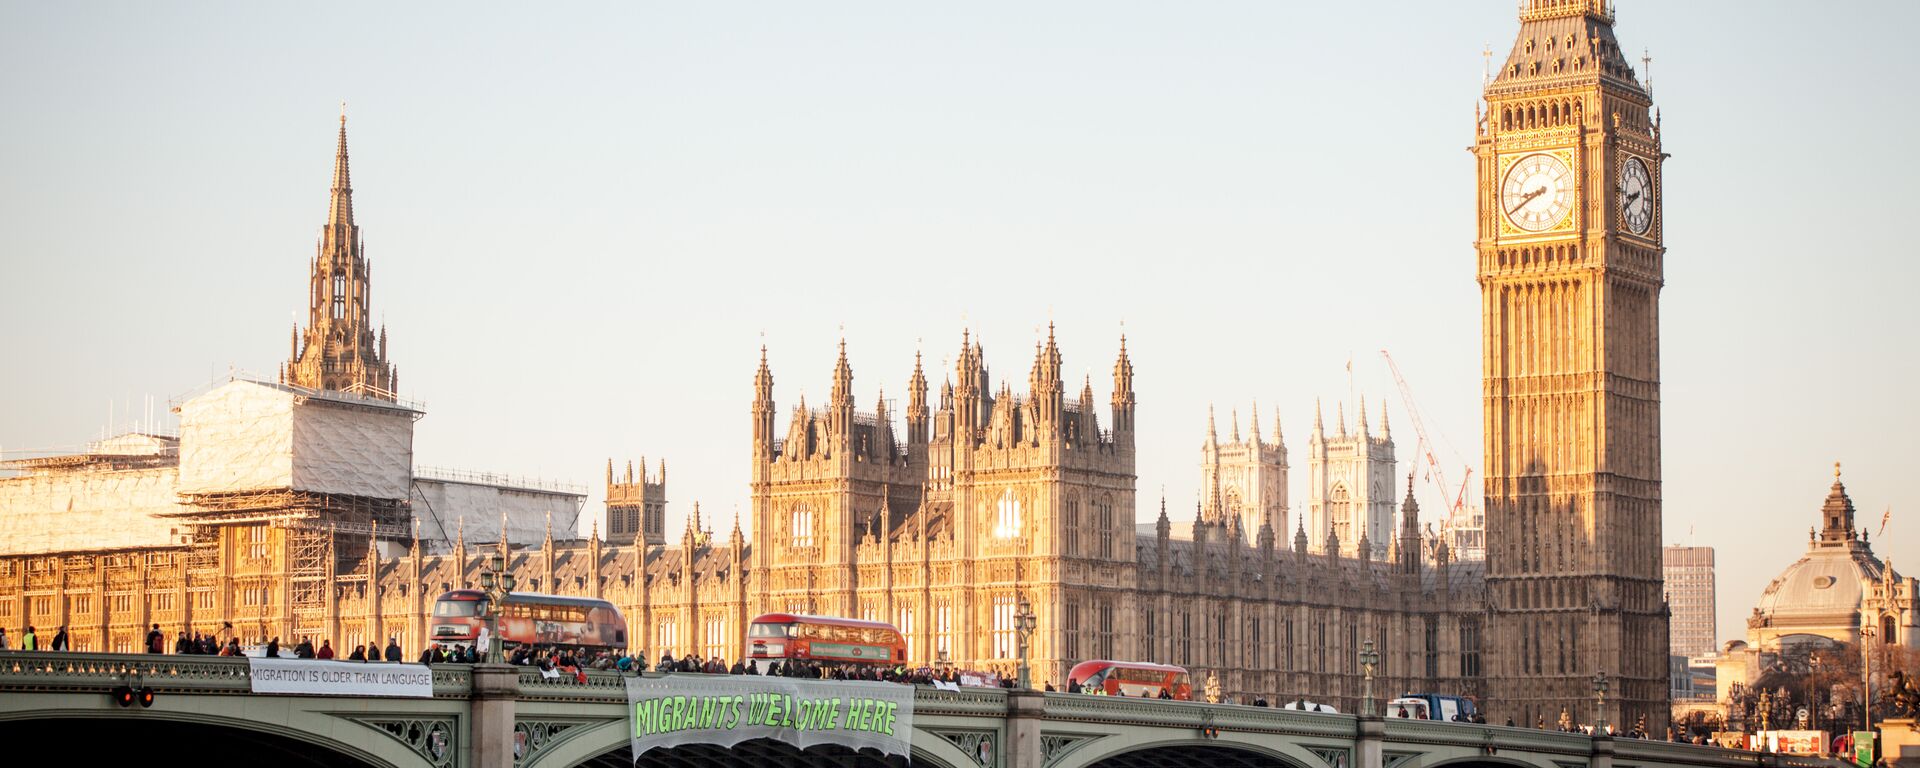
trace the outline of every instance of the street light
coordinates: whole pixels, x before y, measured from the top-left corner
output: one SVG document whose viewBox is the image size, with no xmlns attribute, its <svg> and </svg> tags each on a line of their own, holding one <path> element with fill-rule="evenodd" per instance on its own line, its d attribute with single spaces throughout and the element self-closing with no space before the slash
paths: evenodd
<svg viewBox="0 0 1920 768">
<path fill-rule="evenodd" d="M 1604 714 L 1604 705 L 1605 697 L 1610 685 L 1606 674 L 1603 670 L 1598 672 L 1592 681 L 1596 697 L 1596 712 L 1594 728 L 1594 736 L 1603 735 L 1605 729 Z"/>
<path fill-rule="evenodd" d="M 1817 693 L 1819 689 L 1819 678 L 1820 670 L 1823 666 L 1821 657 L 1816 653 L 1809 652 L 1810 677 L 1806 694 L 1807 698 L 1806 707 L 1809 714 L 1808 727 L 1818 727 L 1818 710 Z"/>
<path fill-rule="evenodd" d="M 1018 644 L 1019 663 L 1018 670 L 1018 684 L 1021 689 L 1030 689 L 1029 648 L 1030 636 L 1036 625 L 1036 620 L 1029 600 L 1024 595 L 1019 598 L 1014 620 Z"/>
<path fill-rule="evenodd" d="M 499 619 L 502 603 L 515 587 L 515 576 L 506 569 L 506 561 L 502 555 L 494 554 L 489 558 L 487 568 L 480 573 L 480 584 L 488 600 L 484 609 L 489 637 L 487 645 L 483 652 L 485 662 L 491 664 L 502 663 L 502 640 L 499 630 Z"/>
<path fill-rule="evenodd" d="M 1862 652 L 1863 697 L 1862 705 L 1865 724 L 1864 730 L 1870 734 L 1873 730 L 1871 712 L 1872 699 L 1871 694 L 1871 656 L 1870 649 L 1872 640 L 1875 636 L 1875 628 L 1869 624 L 1863 623 L 1860 628 Z"/>
<path fill-rule="evenodd" d="M 1373 683 L 1375 667 L 1381 659 L 1372 640 L 1365 640 L 1359 654 L 1358 659 L 1363 668 L 1364 674 L 1364 684 L 1362 716 L 1371 716 L 1375 715 L 1373 700 Z"/>
</svg>

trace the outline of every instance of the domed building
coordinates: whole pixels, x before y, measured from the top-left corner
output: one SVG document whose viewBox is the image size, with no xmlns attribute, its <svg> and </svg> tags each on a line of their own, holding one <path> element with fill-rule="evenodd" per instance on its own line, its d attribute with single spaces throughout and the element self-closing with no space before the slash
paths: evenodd
<svg viewBox="0 0 1920 768">
<path fill-rule="evenodd" d="M 1724 702 L 1732 682 L 1751 683 L 1761 670 L 1774 666 L 1774 657 L 1802 646 L 1824 647 L 1859 644 L 1863 628 L 1868 628 L 1875 648 L 1883 644 L 1920 650 L 1920 589 L 1914 578 L 1899 576 L 1891 562 L 1875 557 L 1865 529 L 1855 529 L 1855 508 L 1843 485 L 1837 463 L 1834 481 L 1821 510 L 1820 527 L 1810 530 L 1807 552 L 1767 585 L 1747 622 L 1747 640 L 1730 642 L 1717 664 L 1719 699 Z"/>
<path fill-rule="evenodd" d="M 1821 511 L 1822 524 L 1819 530 L 1809 529 L 1810 542 L 1806 554 L 1786 569 L 1766 587 L 1748 622 L 1748 646 L 1768 653 L 1796 643 L 1830 644 L 1859 642 L 1861 626 L 1874 626 L 1877 641 L 1914 648 L 1916 635 L 1915 578 L 1901 578 L 1888 563 L 1874 557 L 1865 529 L 1854 529 L 1855 508 L 1840 479 L 1836 463 L 1835 480 Z"/>
</svg>

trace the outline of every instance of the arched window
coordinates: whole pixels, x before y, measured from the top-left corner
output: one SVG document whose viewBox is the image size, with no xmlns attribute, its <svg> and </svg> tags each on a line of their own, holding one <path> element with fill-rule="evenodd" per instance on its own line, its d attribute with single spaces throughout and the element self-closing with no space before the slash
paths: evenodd
<svg viewBox="0 0 1920 768">
<path fill-rule="evenodd" d="M 1351 518 L 1351 504 L 1350 497 L 1344 485 L 1336 485 L 1329 495 L 1328 516 L 1334 534 L 1344 545 L 1355 541 L 1353 534 L 1354 527 Z"/>
<path fill-rule="evenodd" d="M 344 319 L 344 311 L 346 290 L 344 274 L 337 270 L 333 273 L 332 309 L 332 319 Z"/>
<path fill-rule="evenodd" d="M 814 543 L 814 525 L 813 514 L 809 505 L 805 503 L 798 503 L 791 508 L 789 525 L 790 541 L 790 546 L 797 547 L 811 547 Z"/>
<path fill-rule="evenodd" d="M 1098 511 L 1098 528 L 1096 535 L 1099 546 L 1099 556 L 1104 559 L 1110 559 L 1114 557 L 1114 540 L 1118 533 L 1115 527 L 1114 514 L 1114 503 L 1111 495 L 1105 495 L 1100 499 Z"/>
<path fill-rule="evenodd" d="M 996 506 L 995 522 L 992 531 L 992 537 L 999 539 L 1010 539 L 1020 534 L 1022 527 L 1022 513 L 1020 500 L 1011 489 L 1004 490 Z"/>
<path fill-rule="evenodd" d="M 1070 495 L 1064 502 L 1065 510 L 1065 521 L 1064 530 L 1065 534 L 1064 551 L 1068 556 L 1076 556 L 1080 554 L 1081 523 L 1080 498 Z"/>
</svg>

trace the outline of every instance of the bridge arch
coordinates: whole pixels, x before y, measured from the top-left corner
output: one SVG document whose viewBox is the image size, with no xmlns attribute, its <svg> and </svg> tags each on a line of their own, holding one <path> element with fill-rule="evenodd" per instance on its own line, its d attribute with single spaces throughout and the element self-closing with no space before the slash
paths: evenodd
<svg viewBox="0 0 1920 768">
<path fill-rule="evenodd" d="M 1156 740 L 1128 745 L 1112 750 L 1100 750 L 1098 742 L 1068 754 L 1052 768 L 1158 768 L 1162 766 L 1173 768 L 1329 768 L 1325 762 L 1294 745 L 1276 747 L 1241 741 L 1224 742 L 1219 740 L 1194 738 Z"/>
<path fill-rule="evenodd" d="M 368 729 L 364 738 L 353 743 L 323 736 L 314 730 L 295 726 L 279 727 L 243 716 L 189 711 L 144 711 L 136 714 L 96 709 L 55 709 L 36 712 L 16 711 L 0 712 L 0 734 L 28 736 L 43 743 L 60 744 L 100 743 L 103 738 L 138 751 L 138 745 L 191 757 L 195 748 L 220 755 L 215 762 L 296 766 L 397 768 L 429 765 L 422 757 L 393 740 Z M 135 750 L 127 756 L 133 761 L 145 760 Z M 7 739 L 12 744 L 24 743 L 19 739 Z"/>
<path fill-rule="evenodd" d="M 536 753 L 523 768 L 571 768 L 575 766 L 601 764 L 629 768 L 629 724 L 624 720 L 613 720 L 591 725 L 582 726 L 569 732 L 567 737 Z M 911 748 L 912 756 L 911 765 L 915 768 L 960 768 L 977 765 L 949 741 L 917 731 Z M 875 766 L 897 766 L 907 762 L 896 758 L 882 758 L 871 752 L 859 754 L 871 759 L 858 762 Z M 704 755 L 708 763 L 725 764 L 711 755 Z M 841 760 L 853 753 L 842 750 L 839 754 Z M 762 763 L 747 761 L 741 765 L 758 765 Z M 749 753 L 742 751 L 739 756 L 746 757 Z M 805 754 L 821 753 L 816 749 Z M 804 756 L 797 749 L 794 754 Z"/>
<path fill-rule="evenodd" d="M 1425 763 L 1416 762 L 1411 764 L 1411 768 L 1556 768 L 1551 762 L 1536 763 L 1517 758 L 1488 755 L 1470 755 L 1442 759 Z"/>
<path fill-rule="evenodd" d="M 757 768 L 770 765 L 799 766 L 806 768 L 910 768 L 907 758 L 883 755 L 873 750 L 855 750 L 841 745 L 820 745 L 803 749 L 788 743 L 767 739 L 753 739 L 728 747 L 711 744 L 691 744 L 678 747 L 652 750 L 636 761 L 632 761 L 626 741 L 610 748 L 602 741 L 595 742 L 606 749 L 596 753 L 584 754 L 586 748 L 577 748 L 564 755 L 557 751 L 545 753 L 537 764 L 543 766 L 587 766 L 612 768 Z M 916 761 L 911 766 L 941 765 Z"/>
</svg>

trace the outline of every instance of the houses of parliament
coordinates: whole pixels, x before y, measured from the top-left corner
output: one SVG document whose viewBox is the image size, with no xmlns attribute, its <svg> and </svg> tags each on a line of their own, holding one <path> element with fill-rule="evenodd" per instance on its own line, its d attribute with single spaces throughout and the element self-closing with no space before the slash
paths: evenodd
<svg viewBox="0 0 1920 768">
<path fill-rule="evenodd" d="M 579 513 L 583 492 L 489 476 L 415 470 L 411 431 L 423 409 L 401 399 L 384 329 L 371 324 L 371 276 L 353 211 L 345 116 L 341 119 L 328 211 L 311 265 L 306 326 L 295 329 L 289 359 L 272 380 L 233 379 L 179 402 L 180 434 L 129 434 L 102 440 L 80 453 L 13 460 L 0 484 L 0 626 L 67 627 L 77 649 L 133 651 L 152 623 L 168 633 L 231 627 L 244 638 L 329 638 L 340 648 L 394 637 L 411 649 L 425 643 L 434 598 L 476 584 L 488 558 L 502 554 L 525 590 L 606 598 L 625 612 L 634 651 L 737 658 L 753 616 L 781 610 L 891 621 L 905 634 L 913 662 L 1009 670 L 1017 660 L 1015 613 L 1023 598 L 1038 618 L 1031 649 L 1035 680 L 1062 683 L 1070 665 L 1093 657 L 1167 662 L 1216 676 L 1230 700 L 1306 698 L 1357 710 L 1364 675 L 1357 654 L 1368 641 L 1380 652 L 1379 691 L 1430 690 L 1477 695 L 1492 716 L 1528 723 L 1591 710 L 1590 678 L 1600 670 L 1616 680 L 1608 720 L 1666 719 L 1666 612 L 1661 586 L 1657 309 L 1663 260 L 1659 120 L 1615 37 L 1607 0 L 1524 0 L 1514 48 L 1486 86 L 1473 149 L 1478 164 L 1477 271 L 1483 299 L 1486 524 L 1484 557 L 1463 558 L 1425 529 L 1407 477 L 1396 472 L 1388 417 L 1316 419 L 1308 442 L 1311 500 L 1298 512 L 1287 501 L 1289 454 L 1278 424 L 1210 424 L 1201 447 L 1204 487 L 1191 522 L 1172 523 L 1164 499 L 1141 499 L 1135 486 L 1140 405 L 1124 336 L 1112 350 L 1111 378 L 1070 382 L 1051 330 L 1025 363 L 1025 382 L 990 376 L 986 343 L 963 331 L 952 371 L 908 365 L 904 414 L 858 395 L 849 351 L 840 344 L 826 401 L 782 406 L 764 348 L 744 394 L 752 535 L 735 519 L 723 534 L 694 504 L 677 538 L 666 529 L 667 465 L 606 465 L 606 517 L 585 540 L 550 523 Z"/>
</svg>

